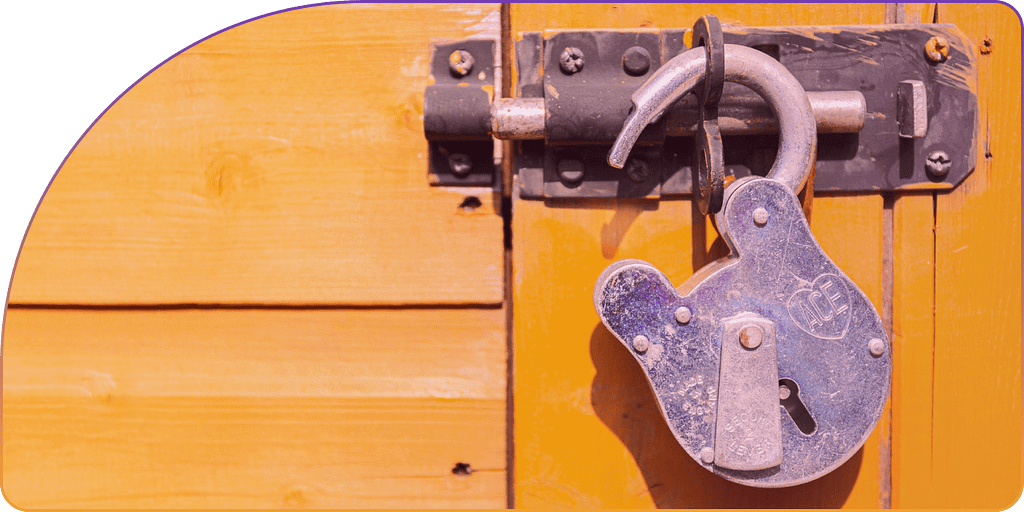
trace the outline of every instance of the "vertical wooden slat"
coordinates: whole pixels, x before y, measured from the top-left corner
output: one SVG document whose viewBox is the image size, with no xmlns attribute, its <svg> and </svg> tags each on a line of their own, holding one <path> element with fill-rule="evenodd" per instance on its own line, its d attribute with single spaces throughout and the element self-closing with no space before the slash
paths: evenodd
<svg viewBox="0 0 1024 512">
<path fill-rule="evenodd" d="M 937 506 L 934 484 L 932 410 L 934 318 L 934 237 L 933 194 L 902 196 L 894 204 L 894 242 L 893 327 L 894 370 L 892 388 L 893 403 L 892 448 L 892 508 L 925 508 Z"/>
<path fill-rule="evenodd" d="M 980 127 L 977 168 L 960 187 L 947 194 L 938 194 L 936 206 L 934 421 L 934 476 L 940 506 L 1006 508 L 1020 495 L 1021 485 L 1021 182 L 1021 28 L 1019 16 L 1005 4 L 938 4 L 938 23 L 955 23 L 974 44 L 979 70 Z"/>
</svg>

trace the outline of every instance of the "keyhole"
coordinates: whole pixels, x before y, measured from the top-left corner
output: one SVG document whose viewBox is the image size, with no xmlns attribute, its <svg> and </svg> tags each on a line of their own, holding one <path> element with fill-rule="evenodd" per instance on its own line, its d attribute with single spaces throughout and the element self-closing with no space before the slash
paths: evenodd
<svg viewBox="0 0 1024 512">
<path fill-rule="evenodd" d="M 780 403 L 790 416 L 800 431 L 806 435 L 810 435 L 814 433 L 816 429 L 816 423 L 799 397 L 799 386 L 791 379 L 784 378 L 779 380 L 780 399 Z"/>
</svg>

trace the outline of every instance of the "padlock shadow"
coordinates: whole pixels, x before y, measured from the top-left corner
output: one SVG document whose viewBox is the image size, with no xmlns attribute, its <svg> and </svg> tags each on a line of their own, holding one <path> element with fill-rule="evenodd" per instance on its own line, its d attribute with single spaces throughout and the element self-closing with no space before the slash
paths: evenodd
<svg viewBox="0 0 1024 512">
<path fill-rule="evenodd" d="M 839 508 L 846 502 L 856 481 L 863 458 L 863 447 L 838 469 L 814 481 L 794 487 L 775 489 L 753 488 L 730 482 L 710 473 L 690 457 L 677 442 L 659 411 L 655 396 L 639 366 L 628 351 L 601 323 L 593 331 L 590 342 L 590 352 L 596 371 L 591 390 L 591 404 L 598 417 L 615 434 L 631 453 L 641 472 L 654 502 L 658 508 Z"/>
</svg>

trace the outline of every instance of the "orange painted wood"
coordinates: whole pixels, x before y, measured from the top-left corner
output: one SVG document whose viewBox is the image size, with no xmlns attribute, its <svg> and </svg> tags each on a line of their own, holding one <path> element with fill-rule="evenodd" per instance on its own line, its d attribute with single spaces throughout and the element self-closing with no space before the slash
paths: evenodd
<svg viewBox="0 0 1024 512">
<path fill-rule="evenodd" d="M 498 5 L 333 5 L 290 11 L 242 25 L 201 43 L 157 69 L 112 106 L 77 147 L 47 193 L 32 224 L 14 276 L 11 301 L 23 305 L 6 311 L 3 345 L 3 493 L 10 503 L 22 508 L 503 507 L 507 502 L 507 328 L 505 324 L 502 220 L 493 207 L 498 195 L 485 188 L 440 189 L 428 186 L 421 115 L 430 39 L 499 35 Z M 472 211 L 458 207 L 467 196 L 478 196 L 483 206 Z M 470 475 L 452 473 L 458 463 L 468 464 Z"/>
<path fill-rule="evenodd" d="M 3 368 L 3 492 L 8 501 L 19 508 L 136 507 L 500 507 L 505 505 L 505 315 L 501 309 L 325 310 L 144 310 L 126 311 L 9 309 L 5 329 Z M 476 470 L 468 476 L 453 475 L 452 470 L 461 461 Z"/>
<path fill-rule="evenodd" d="M 892 342 L 894 362 L 892 389 L 892 508 L 926 508 L 938 506 L 932 457 L 933 444 L 932 389 L 934 374 L 934 236 L 933 194 L 903 196 L 897 199 L 894 206 L 893 333 Z"/>
<path fill-rule="evenodd" d="M 979 67 L 979 98 L 981 129 L 978 144 L 979 163 L 973 174 L 953 192 L 937 195 L 936 220 L 934 438 L 933 463 L 938 506 L 1005 509 L 1020 497 L 1022 488 L 1021 439 L 1021 131 L 1021 28 L 1019 16 L 1005 4 L 938 4 L 938 22 L 956 24 L 974 44 Z M 979 53 L 987 37 L 991 44 L 986 54 Z"/>
<path fill-rule="evenodd" d="M 854 458 L 829 476 L 797 488 L 770 490 L 748 488 L 722 480 L 698 466 L 678 445 L 658 412 L 656 402 L 639 368 L 618 341 L 602 326 L 592 306 L 592 290 L 598 275 L 609 263 L 626 258 L 644 259 L 664 271 L 673 283 L 680 284 L 698 268 L 725 253 L 724 245 L 706 220 L 695 217 L 688 201 L 593 201 L 569 207 L 517 199 L 513 219 L 513 291 L 515 354 L 515 500 L 520 507 L 572 506 L 585 507 L 832 507 L 875 508 L 881 500 L 880 468 L 890 462 L 879 458 L 882 438 L 889 433 L 885 420 Z M 688 27 L 699 15 L 714 11 L 725 23 L 760 25 L 882 23 L 884 5 L 800 5 L 716 4 L 710 12 L 706 5 L 582 5 L 512 4 L 512 32 L 572 27 Z M 815 197 L 812 229 L 827 253 L 879 308 L 882 289 L 882 201 L 880 196 Z"/>
<path fill-rule="evenodd" d="M 427 84 L 429 40 L 438 38 L 499 37 L 498 5 L 371 5 L 322 6 L 286 12 L 247 23 L 203 41 L 153 71 L 112 106 L 81 141 L 48 190 L 31 225 L 13 277 L 10 301 L 25 304 L 305 303 L 318 304 L 500 303 L 503 297 L 502 226 L 490 189 L 440 189 L 427 186 L 427 146 L 422 127 L 423 90 Z M 466 196 L 478 196 L 484 205 L 472 212 L 458 208 Z"/>
</svg>

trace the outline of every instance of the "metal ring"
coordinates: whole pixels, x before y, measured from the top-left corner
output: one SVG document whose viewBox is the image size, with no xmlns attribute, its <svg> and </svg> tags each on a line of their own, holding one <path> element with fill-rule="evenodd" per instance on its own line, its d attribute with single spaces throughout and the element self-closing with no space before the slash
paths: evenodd
<svg viewBox="0 0 1024 512">
<path fill-rule="evenodd" d="M 816 154 L 816 122 L 807 96 L 800 84 L 785 67 L 769 56 L 759 51 L 739 45 L 725 45 L 725 80 L 745 85 L 759 94 L 769 105 L 779 121 L 780 147 L 774 164 L 767 176 L 784 184 L 796 193 L 801 189 L 810 174 Z M 671 105 L 702 82 L 705 74 L 705 49 L 697 48 L 678 55 L 659 69 L 632 96 L 634 108 L 626 120 L 608 156 L 609 165 L 618 168 L 623 167 L 642 130 L 652 121 L 659 118 Z"/>
</svg>

